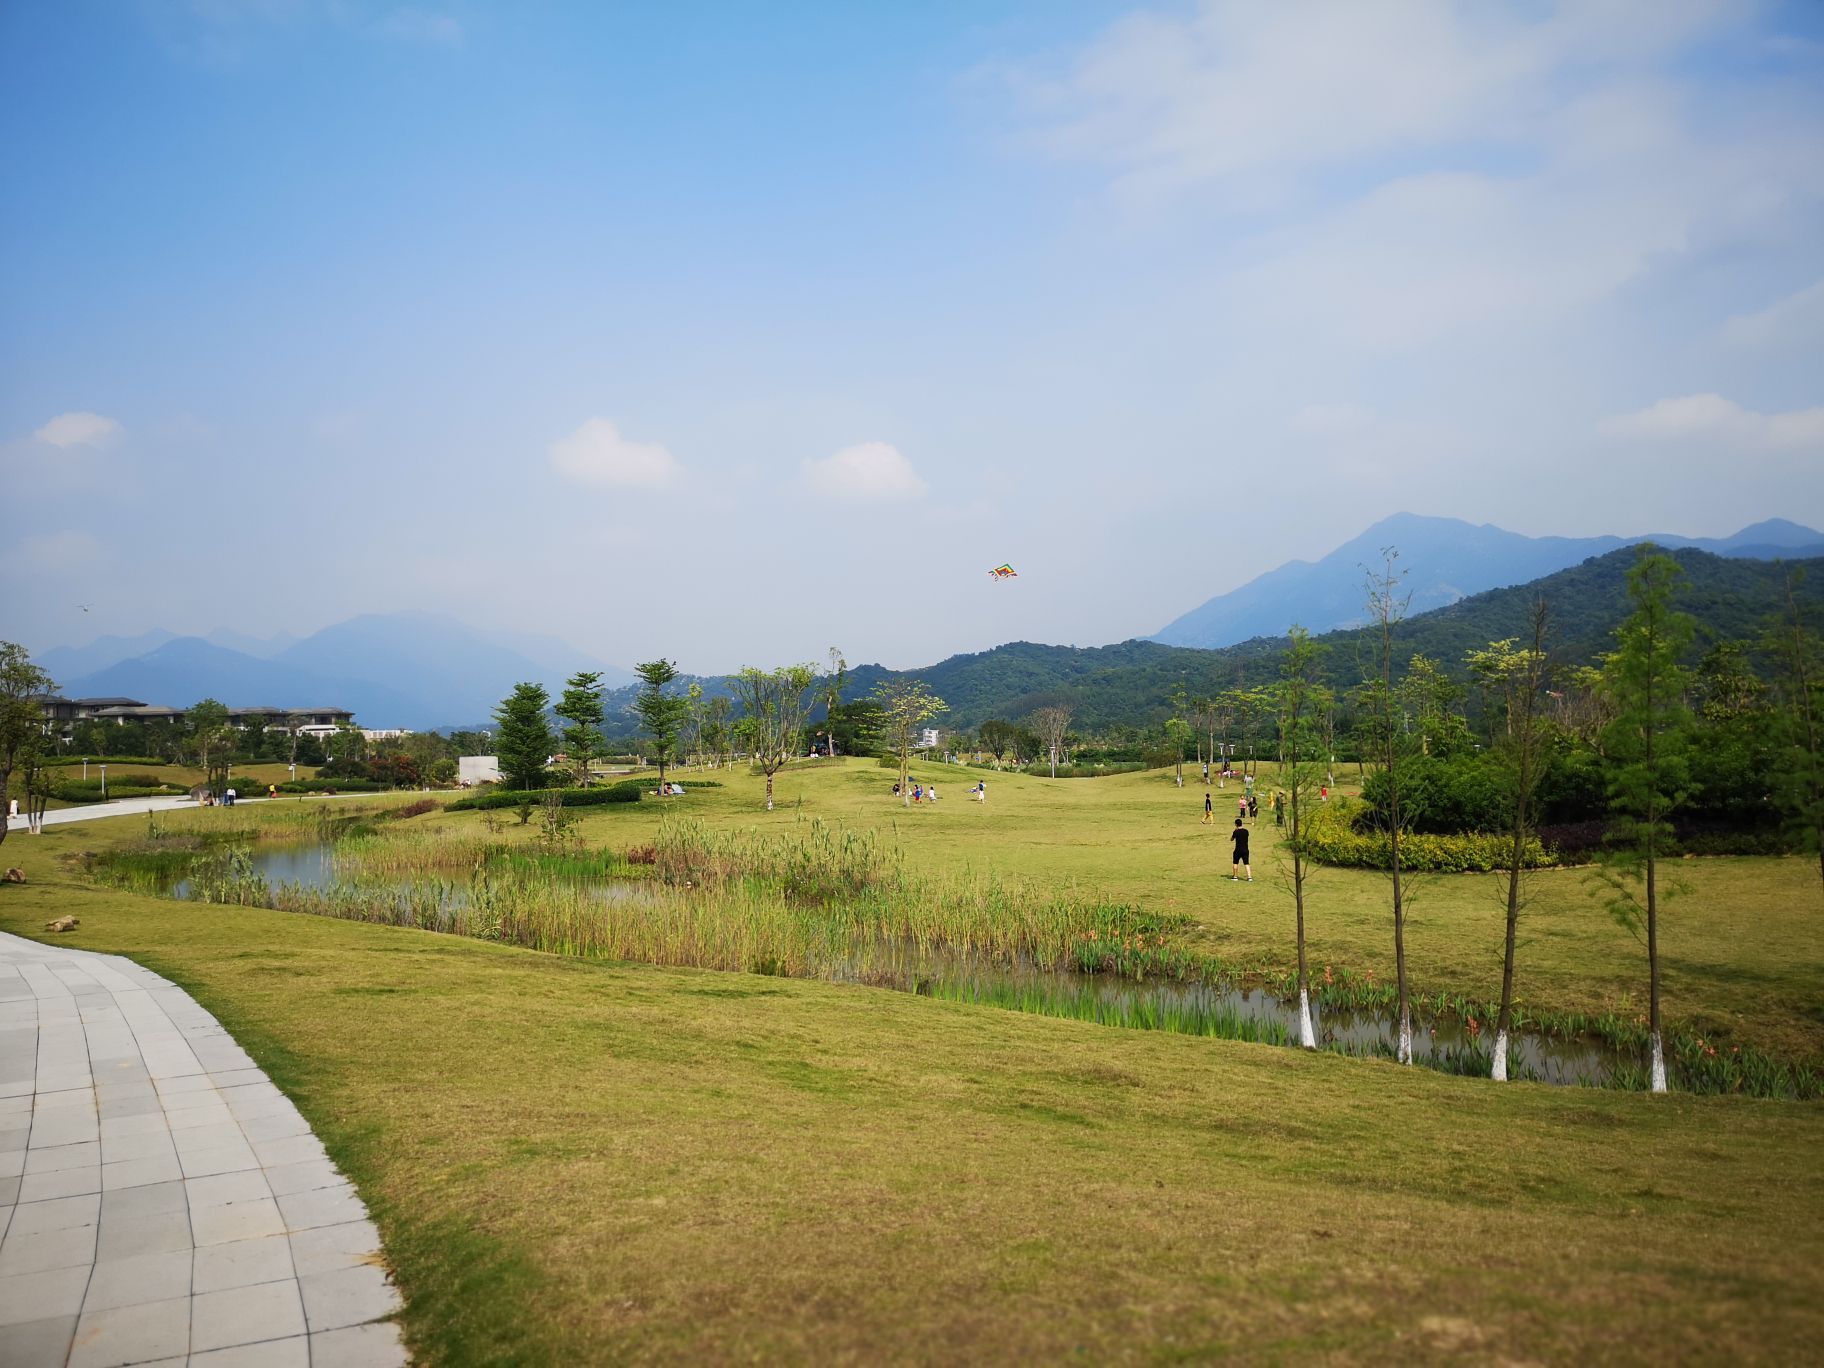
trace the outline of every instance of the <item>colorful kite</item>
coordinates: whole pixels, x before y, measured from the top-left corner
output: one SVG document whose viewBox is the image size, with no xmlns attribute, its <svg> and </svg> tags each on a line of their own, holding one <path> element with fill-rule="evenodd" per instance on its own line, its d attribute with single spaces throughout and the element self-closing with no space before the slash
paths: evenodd
<svg viewBox="0 0 1824 1368">
<path fill-rule="evenodd" d="M 1010 579 L 1017 577 L 1017 573 L 1010 564 L 1004 563 L 1000 566 L 995 568 L 988 572 L 991 577 L 1000 580 Z"/>
</svg>

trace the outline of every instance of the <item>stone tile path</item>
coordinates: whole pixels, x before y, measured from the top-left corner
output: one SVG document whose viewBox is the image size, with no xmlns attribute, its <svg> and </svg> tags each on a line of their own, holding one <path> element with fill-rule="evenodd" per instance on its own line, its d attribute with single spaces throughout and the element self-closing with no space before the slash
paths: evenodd
<svg viewBox="0 0 1824 1368">
<path fill-rule="evenodd" d="M 192 1365 L 196 1368 L 394 1368 L 407 1360 L 390 1316 L 399 1307 L 362 1201 L 330 1162 L 305 1120 L 218 1023 L 181 989 L 126 959 L 34 943 L 0 932 L 0 1364 L 8 1368 L 111 1368 L 127 1364 Z"/>
</svg>

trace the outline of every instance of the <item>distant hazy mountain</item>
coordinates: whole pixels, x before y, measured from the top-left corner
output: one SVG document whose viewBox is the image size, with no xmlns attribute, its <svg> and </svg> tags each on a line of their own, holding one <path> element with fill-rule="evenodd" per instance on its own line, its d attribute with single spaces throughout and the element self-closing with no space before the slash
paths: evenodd
<svg viewBox="0 0 1824 1368">
<path fill-rule="evenodd" d="M 161 629 L 155 629 L 133 637 L 103 636 L 83 647 L 57 647 L 34 656 L 34 663 L 51 675 L 63 692 L 68 693 L 68 682 L 105 669 L 121 661 L 142 655 L 174 639 L 175 633 Z"/>
<path fill-rule="evenodd" d="M 203 639 L 213 645 L 236 651 L 262 659 L 269 659 L 296 643 L 298 638 L 285 631 L 268 638 L 257 637 L 231 628 L 218 628 L 205 635 Z"/>
<path fill-rule="evenodd" d="M 305 708 L 314 706 L 348 708 L 366 725 L 412 725 L 387 718 L 423 715 L 424 699 L 370 680 L 323 674 L 260 659 L 192 637 L 174 639 L 141 656 L 118 662 L 102 671 L 64 685 L 69 696 L 125 696 L 156 704 L 183 708 L 207 696 L 231 707 Z"/>
<path fill-rule="evenodd" d="M 275 649 L 270 659 L 194 637 L 173 639 L 165 632 L 155 648 L 129 658 L 117 658 L 88 674 L 51 670 L 69 696 L 125 695 L 160 704 L 183 707 L 208 695 L 230 706 L 338 706 L 353 710 L 360 725 L 422 729 L 483 722 L 516 682 L 532 679 L 557 692 L 564 678 L 580 669 L 602 669 L 610 685 L 621 685 L 634 678 L 628 671 L 600 664 L 555 638 L 527 634 L 479 632 L 448 616 L 412 612 L 356 617 Z M 60 654 L 80 660 L 93 646 Z M 249 644 L 263 650 L 276 642 L 248 638 Z M 514 642 L 524 642 L 532 651 L 513 649 Z"/>
<path fill-rule="evenodd" d="M 1362 619 L 1364 567 L 1380 567 L 1382 547 L 1397 546 L 1411 596 L 1411 614 L 1436 609 L 1483 590 L 1524 583 L 1636 542 L 1651 540 L 1666 548 L 1693 548 L 1732 558 L 1800 558 L 1824 554 L 1824 534 L 1781 519 L 1770 519 L 1722 539 L 1694 539 L 1665 535 L 1643 537 L 1535 538 L 1457 519 L 1403 513 L 1389 517 L 1315 563 L 1294 560 L 1184 614 L 1150 638 L 1165 644 L 1217 649 L 1259 636 L 1281 636 L 1294 622 L 1316 633 L 1354 625 Z"/>
</svg>

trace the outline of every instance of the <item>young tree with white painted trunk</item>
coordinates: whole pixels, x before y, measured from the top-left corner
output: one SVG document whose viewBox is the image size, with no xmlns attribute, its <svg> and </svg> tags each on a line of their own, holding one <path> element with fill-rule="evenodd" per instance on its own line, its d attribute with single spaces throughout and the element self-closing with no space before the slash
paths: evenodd
<svg viewBox="0 0 1824 1368">
<path fill-rule="evenodd" d="M 1617 629 L 1618 647 L 1605 661 L 1604 678 L 1616 714 L 1604 735 L 1609 762 L 1610 845 L 1595 874 L 1612 915 L 1638 937 L 1644 926 L 1649 972 L 1649 1067 L 1652 1092 L 1668 1091 L 1661 1014 L 1659 927 L 1661 907 L 1680 888 L 1661 877 L 1660 862 L 1675 854 L 1675 835 L 1670 818 L 1692 791 L 1688 745 L 1691 717 L 1686 695 L 1688 677 L 1679 660 L 1693 638 L 1694 620 L 1672 606 L 1685 578 L 1676 561 L 1648 545 L 1627 577 L 1632 611 Z"/>
<path fill-rule="evenodd" d="M 1382 571 L 1367 574 L 1366 599 L 1374 656 L 1374 674 L 1366 691 L 1372 708 L 1372 747 L 1386 777 L 1386 798 L 1382 814 L 1389 840 L 1389 871 L 1396 964 L 1398 1029 L 1396 1059 L 1406 1066 L 1413 1062 L 1411 1013 L 1405 943 L 1405 893 L 1402 863 L 1402 764 L 1409 750 L 1402 707 L 1396 694 L 1393 676 L 1394 637 L 1411 598 L 1404 584 L 1405 571 L 1397 569 L 1398 550 L 1384 547 Z"/>
<path fill-rule="evenodd" d="M 826 706 L 826 722 L 825 727 L 826 755 L 833 758 L 835 754 L 835 722 L 847 679 L 848 668 L 846 660 L 838 648 L 830 647 L 828 653 L 830 668 L 822 683 L 821 696 Z"/>
<path fill-rule="evenodd" d="M 1536 796 L 1545 756 L 1546 722 L 1540 712 L 1548 676 L 1546 643 L 1549 623 L 1549 606 L 1540 598 L 1530 608 L 1531 641 L 1528 647 L 1516 651 L 1512 640 L 1493 643 L 1486 651 L 1470 653 L 1470 663 L 1485 687 L 1485 698 L 1500 701 L 1505 729 L 1495 736 L 1495 752 L 1502 764 L 1512 808 L 1510 858 L 1506 881 L 1506 911 L 1502 985 L 1491 1071 L 1493 1080 L 1506 1081 L 1516 965 L 1518 920 L 1524 904 L 1523 885 L 1526 855 L 1534 834 Z"/>
<path fill-rule="evenodd" d="M 751 762 L 766 778 L 766 811 L 774 810 L 774 777 L 794 755 L 799 754 L 811 704 L 811 689 L 816 676 L 814 665 L 807 663 L 765 671 L 745 666 L 731 681 L 745 712 L 735 728 L 748 747 Z"/>
<path fill-rule="evenodd" d="M 1292 893 L 1295 907 L 1299 1014 L 1299 1045 L 1310 1050 L 1317 1047 L 1311 1010 L 1306 942 L 1305 899 L 1310 863 L 1301 850 L 1305 819 L 1324 770 L 1318 719 L 1329 707 L 1328 691 L 1320 684 L 1320 663 L 1324 648 L 1313 642 L 1304 627 L 1291 628 L 1291 645 L 1282 659 L 1281 678 L 1272 696 L 1281 766 L 1280 780 L 1289 797 L 1289 838 L 1281 850 L 1290 857 L 1290 873 L 1284 878 Z"/>
</svg>

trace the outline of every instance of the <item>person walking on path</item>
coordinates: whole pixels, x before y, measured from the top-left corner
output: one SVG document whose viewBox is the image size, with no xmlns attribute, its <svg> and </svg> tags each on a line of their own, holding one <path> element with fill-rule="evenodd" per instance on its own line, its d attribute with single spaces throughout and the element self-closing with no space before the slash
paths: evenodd
<svg viewBox="0 0 1824 1368">
<path fill-rule="evenodd" d="M 1257 795 L 1250 791 L 1247 797 L 1248 814 L 1251 819 L 1258 819 L 1259 803 Z"/>
<path fill-rule="evenodd" d="M 1205 800 L 1202 821 L 1202 825 L 1213 825 L 1214 820 L 1213 813 L 1213 802 L 1211 794 L 1206 788 Z"/>
<path fill-rule="evenodd" d="M 1247 882 L 1252 882 L 1251 866 L 1249 858 L 1249 831 L 1238 816 L 1231 837 L 1233 846 L 1232 881 L 1241 881 L 1240 876 L 1244 870 Z"/>
</svg>

